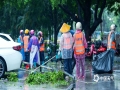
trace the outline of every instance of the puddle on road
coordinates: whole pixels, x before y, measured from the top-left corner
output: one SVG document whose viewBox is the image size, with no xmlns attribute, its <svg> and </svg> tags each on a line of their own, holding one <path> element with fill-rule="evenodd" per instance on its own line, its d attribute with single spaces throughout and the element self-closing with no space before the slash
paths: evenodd
<svg viewBox="0 0 120 90">
<path fill-rule="evenodd" d="M 34 85 L 29 85 L 25 83 L 25 80 L 27 77 L 31 72 L 32 71 L 27 71 L 20 69 L 20 71 L 19 69 L 17 73 L 18 75 L 18 82 L 7 82 L 9 81 L 2 79 L 4 80 L 0 80 L 0 90 L 66 90 L 67 86 L 62 86 L 58 87 L 58 85 L 56 88 L 56 86 L 52 84 L 48 84 Z M 44 72 L 50 71 L 51 70 L 43 69 Z M 52 66 L 52 68 L 53 68 L 55 64 L 54 64 L 50 66 Z M 40 69 L 39 69 L 35 72 L 39 72 Z"/>
<path fill-rule="evenodd" d="M 11 82 L 7 82 L 7 83 L 2 82 L 4 83 L 0 82 L 0 90 L 67 90 L 64 88 L 56 88 L 52 85 L 47 84 L 37 85 L 28 85 L 23 82 L 25 81 L 20 81 L 15 83 Z"/>
<path fill-rule="evenodd" d="M 120 90 L 120 73 L 107 74 L 103 74 L 97 75 L 99 76 L 95 79 L 99 81 L 94 81 L 95 77 L 94 79 L 94 73 L 91 77 L 90 73 L 87 73 L 86 76 L 85 80 L 77 80 L 75 84 L 76 84 L 76 86 L 75 90 Z"/>
<path fill-rule="evenodd" d="M 116 72 L 113 73 L 114 79 L 113 81 L 102 81 L 96 82 L 92 79 L 94 79 L 94 76 L 92 72 L 91 73 L 92 69 L 91 64 L 90 62 L 86 62 L 86 71 L 89 71 L 87 72 L 86 72 L 86 76 L 85 81 L 78 81 L 80 80 L 76 81 L 75 85 L 76 83 L 76 89 L 74 90 L 120 90 L 120 73 L 116 73 Z M 17 73 L 20 75 L 18 75 L 19 81 L 17 82 L 9 82 L 5 80 L 0 80 L 0 90 L 66 90 L 67 87 L 54 88 L 56 87 L 50 84 L 34 85 L 28 85 L 25 83 L 25 79 L 29 74 L 31 72 L 25 71 L 21 71 Z M 118 70 L 120 69 L 120 65 L 118 64 L 114 64 L 114 70 Z M 52 66 L 54 69 L 55 65 L 58 66 L 57 64 L 48 64 L 48 66 Z M 101 76 L 105 76 L 105 74 L 102 75 L 101 73 Z M 47 71 L 47 69 L 43 69 L 46 71 Z M 58 67 L 59 69 L 62 67 Z"/>
</svg>

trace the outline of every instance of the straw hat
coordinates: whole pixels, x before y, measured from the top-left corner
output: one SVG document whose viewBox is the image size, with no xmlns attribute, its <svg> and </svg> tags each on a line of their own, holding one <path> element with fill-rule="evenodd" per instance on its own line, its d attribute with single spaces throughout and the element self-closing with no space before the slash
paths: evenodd
<svg viewBox="0 0 120 90">
<path fill-rule="evenodd" d="M 81 22 L 77 22 L 76 25 L 76 29 L 80 29 L 81 30 L 82 29 L 82 25 Z"/>
<path fill-rule="evenodd" d="M 60 27 L 60 32 L 65 33 L 69 31 L 70 29 L 70 25 L 69 25 L 65 23 L 64 22 L 61 28 Z"/>
</svg>

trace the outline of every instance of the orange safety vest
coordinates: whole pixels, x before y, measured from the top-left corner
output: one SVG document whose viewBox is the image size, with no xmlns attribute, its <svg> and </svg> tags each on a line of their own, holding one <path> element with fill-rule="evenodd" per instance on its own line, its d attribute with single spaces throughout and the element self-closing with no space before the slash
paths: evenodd
<svg viewBox="0 0 120 90">
<path fill-rule="evenodd" d="M 23 41 L 24 39 L 24 50 L 26 53 L 26 49 L 28 48 L 28 42 L 29 36 L 24 36 Z"/>
<path fill-rule="evenodd" d="M 43 43 L 40 47 L 40 51 L 44 51 L 44 45 Z"/>
<path fill-rule="evenodd" d="M 74 53 L 78 55 L 86 53 L 85 52 L 85 48 L 83 44 L 83 33 L 82 32 L 80 33 L 76 33 L 74 37 L 75 38 L 75 42 Z"/>
<path fill-rule="evenodd" d="M 40 51 L 44 51 L 45 50 L 44 47 L 45 47 L 44 42 L 40 47 Z M 42 36 L 39 41 L 40 44 L 42 38 Z"/>
<path fill-rule="evenodd" d="M 116 41 L 114 41 L 116 40 L 112 41 L 111 47 L 110 44 L 110 40 L 111 34 L 114 32 L 110 32 L 108 36 L 108 46 L 107 44 L 108 48 L 116 49 Z"/>
<path fill-rule="evenodd" d="M 63 38 L 64 38 L 63 42 L 64 40 L 63 45 L 64 50 L 65 49 L 69 49 L 73 46 L 71 46 L 71 41 L 70 36 L 69 36 L 65 34 Z"/>
</svg>

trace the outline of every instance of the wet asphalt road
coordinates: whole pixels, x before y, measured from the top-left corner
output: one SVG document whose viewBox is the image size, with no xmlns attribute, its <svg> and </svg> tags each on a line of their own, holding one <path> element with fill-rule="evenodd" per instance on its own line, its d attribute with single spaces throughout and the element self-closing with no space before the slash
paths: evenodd
<svg viewBox="0 0 120 90">
<path fill-rule="evenodd" d="M 86 72 L 86 78 L 83 80 L 76 80 L 75 85 L 75 86 L 74 90 L 120 90 L 120 71 L 118 72 L 119 71 L 115 72 L 112 74 L 105 74 L 97 75 L 97 74 L 95 75 L 90 72 Z M 56 88 L 51 85 L 34 85 L 32 86 L 33 85 L 30 86 L 25 84 L 24 80 L 20 80 L 19 82 L 15 83 L 8 82 L 4 80 L 2 81 L 1 79 L 0 84 L 0 90 L 67 90 L 67 88 Z"/>
<path fill-rule="evenodd" d="M 116 72 L 112 73 L 114 74 L 102 74 L 100 75 L 88 73 L 87 72 L 85 80 L 80 80 L 76 81 L 76 89 L 74 90 L 120 90 L 120 73 Z"/>
<path fill-rule="evenodd" d="M 120 61 L 118 64 L 114 64 L 114 70 L 113 74 L 93 74 L 92 69 L 90 65 L 91 64 L 86 64 L 86 75 L 84 80 L 75 80 L 75 86 L 74 90 L 120 90 Z M 32 85 L 30 86 L 25 84 L 24 80 L 19 80 L 19 82 L 13 83 L 12 81 L 12 83 L 5 80 L 0 80 L 0 90 L 65 90 L 69 89 L 67 87 L 65 88 L 55 88 L 54 86 L 50 85 L 36 85 L 32 86 Z M 75 75 L 75 71 L 74 69 L 74 73 Z"/>
</svg>

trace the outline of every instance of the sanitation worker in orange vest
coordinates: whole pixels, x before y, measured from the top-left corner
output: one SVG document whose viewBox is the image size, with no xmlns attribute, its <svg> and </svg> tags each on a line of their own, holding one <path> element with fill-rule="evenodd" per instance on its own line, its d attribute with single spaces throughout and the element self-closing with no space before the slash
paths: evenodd
<svg viewBox="0 0 120 90">
<path fill-rule="evenodd" d="M 64 60 L 63 63 L 64 67 L 64 71 L 65 71 L 70 74 L 72 74 L 72 61 L 73 47 L 72 48 L 73 44 L 73 39 L 72 34 L 68 31 L 70 30 L 70 26 L 68 24 L 64 23 L 63 24 L 60 30 L 60 32 L 62 32 L 63 33 L 60 38 L 60 45 L 59 50 L 61 51 L 62 59 Z M 65 75 L 64 74 L 64 78 L 67 80 L 69 80 L 69 77 Z"/>
<path fill-rule="evenodd" d="M 110 30 L 108 37 L 108 42 L 107 49 L 109 49 L 116 50 L 116 46 L 115 33 L 116 25 L 114 24 L 113 23 L 110 27 L 111 32 Z"/>
<path fill-rule="evenodd" d="M 27 49 L 28 48 L 29 38 L 29 30 L 27 28 L 25 31 L 25 35 L 23 39 L 24 41 L 24 47 L 25 57 L 25 61 L 28 62 L 29 62 L 29 53 Z"/>
<path fill-rule="evenodd" d="M 110 26 L 110 30 L 112 31 L 109 32 L 108 39 L 107 49 L 110 50 L 112 50 L 110 51 L 114 53 L 111 55 L 113 55 L 111 59 L 112 61 L 112 68 L 113 66 L 113 62 L 116 49 L 116 43 L 115 34 L 116 26 L 117 25 L 113 24 Z"/>
<path fill-rule="evenodd" d="M 39 31 L 38 34 L 39 48 L 40 46 L 39 53 L 40 59 L 40 63 L 41 65 L 45 62 L 44 57 L 44 52 L 45 48 L 43 35 L 42 31 Z M 41 72 L 41 67 L 40 70 Z"/>
<path fill-rule="evenodd" d="M 74 39 L 74 44 L 73 48 L 74 52 L 74 56 L 76 60 L 76 78 L 79 79 L 84 79 L 85 75 L 85 48 L 87 48 L 87 44 L 85 36 L 81 30 L 82 30 L 82 24 L 79 22 L 77 22 L 76 25 L 76 31 L 73 37 Z"/>
</svg>

